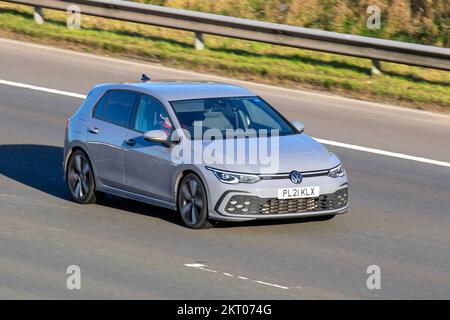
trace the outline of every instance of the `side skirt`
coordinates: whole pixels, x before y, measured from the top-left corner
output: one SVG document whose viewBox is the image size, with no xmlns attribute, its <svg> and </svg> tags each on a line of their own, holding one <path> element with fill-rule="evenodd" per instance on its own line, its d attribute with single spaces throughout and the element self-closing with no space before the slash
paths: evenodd
<svg viewBox="0 0 450 320">
<path fill-rule="evenodd" d="M 124 191 L 124 190 L 102 185 L 104 186 L 98 187 L 97 186 L 97 190 L 103 192 L 111 194 L 117 196 L 129 199 L 138 201 L 152 205 L 161 207 L 173 210 L 176 210 L 176 204 L 162 200 L 141 195 L 132 192 Z"/>
</svg>

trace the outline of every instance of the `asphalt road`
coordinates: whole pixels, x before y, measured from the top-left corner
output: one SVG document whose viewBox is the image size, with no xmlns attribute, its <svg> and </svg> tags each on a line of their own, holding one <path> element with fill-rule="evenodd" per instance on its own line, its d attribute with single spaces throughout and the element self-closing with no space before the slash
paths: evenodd
<svg viewBox="0 0 450 320">
<path fill-rule="evenodd" d="M 354 150 L 329 146 L 345 163 L 351 184 L 351 211 L 330 221 L 305 220 L 221 225 L 213 229 L 195 231 L 183 228 L 174 212 L 110 196 L 102 204 L 83 206 L 71 202 L 61 177 L 62 145 L 66 119 L 81 103 L 80 99 L 0 84 L 0 298 L 56 298 L 235 299 L 400 298 L 413 299 L 450 298 L 450 168 Z M 239 82 L 262 95 L 288 117 L 301 119 L 306 124 L 306 132 L 314 137 L 450 162 L 450 117 L 357 101 L 314 92 L 303 92 Z M 156 79 L 219 79 L 215 77 L 170 69 L 155 65 L 115 60 L 24 44 L 0 39 L 0 79 L 85 94 L 94 83 L 136 81 L 143 71 Z M 81 267 L 81 290 L 67 290 L 66 285 L 66 269 L 70 264 Z M 381 270 L 381 290 L 368 290 L 366 268 L 377 264 Z M 185 265 L 194 263 L 206 265 L 203 269 Z"/>
</svg>

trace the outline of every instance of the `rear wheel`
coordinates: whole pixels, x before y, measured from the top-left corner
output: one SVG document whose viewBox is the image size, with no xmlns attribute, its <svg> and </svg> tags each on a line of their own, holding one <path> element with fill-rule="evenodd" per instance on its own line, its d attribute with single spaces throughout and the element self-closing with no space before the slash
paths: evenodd
<svg viewBox="0 0 450 320">
<path fill-rule="evenodd" d="M 194 229 L 203 229 L 213 227 L 212 223 L 208 219 L 208 206 L 207 202 L 206 191 L 200 179 L 197 175 L 190 173 L 183 178 L 179 186 L 177 203 L 178 211 L 183 222 L 188 227 Z"/>
<path fill-rule="evenodd" d="M 96 203 L 98 197 L 103 194 L 95 192 L 95 182 L 92 167 L 88 158 L 84 152 L 78 150 L 73 153 L 68 163 L 67 170 L 67 182 L 69 190 L 74 201 L 81 204 Z"/>
</svg>

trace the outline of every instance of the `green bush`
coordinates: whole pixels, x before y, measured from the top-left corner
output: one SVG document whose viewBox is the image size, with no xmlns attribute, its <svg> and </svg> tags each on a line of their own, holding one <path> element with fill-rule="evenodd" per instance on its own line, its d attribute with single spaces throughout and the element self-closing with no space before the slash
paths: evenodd
<svg viewBox="0 0 450 320">
<path fill-rule="evenodd" d="M 450 112 L 450 72 L 414 67 L 382 62 L 382 75 L 370 76 L 371 60 L 331 54 L 209 35 L 205 35 L 206 49 L 197 52 L 193 46 L 193 33 L 189 32 L 105 19 L 84 15 L 80 30 L 66 28 L 66 13 L 49 10 L 44 10 L 45 24 L 37 25 L 33 20 L 32 7 L 4 3 L 0 2 L 0 36 L 46 44 L 61 46 L 76 50 L 155 62 L 170 66 L 217 74 L 239 79 L 254 81 L 299 89 L 311 88 L 323 90 L 361 99 L 390 102 L 418 108 Z"/>
<path fill-rule="evenodd" d="M 450 0 L 308 0 L 135 0 L 135 1 L 165 6 L 213 13 L 274 22 L 332 31 L 356 34 L 445 47 L 450 46 Z M 367 16 L 366 11 L 368 5 L 378 5 L 381 10 L 382 29 L 378 30 L 369 30 L 366 26 Z"/>
</svg>

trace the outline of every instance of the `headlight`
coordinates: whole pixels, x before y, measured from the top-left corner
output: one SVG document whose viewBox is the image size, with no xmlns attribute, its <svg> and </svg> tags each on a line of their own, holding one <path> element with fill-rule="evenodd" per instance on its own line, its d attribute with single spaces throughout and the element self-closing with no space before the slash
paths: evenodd
<svg viewBox="0 0 450 320">
<path fill-rule="evenodd" d="M 206 167 L 206 169 L 212 171 L 219 180 L 223 183 L 231 184 L 244 183 L 254 183 L 261 180 L 260 176 L 249 174 L 244 174 L 225 171 L 220 170 L 209 167 Z"/>
<path fill-rule="evenodd" d="M 329 172 L 329 176 L 333 178 L 342 177 L 345 175 L 345 171 L 342 165 L 339 165 L 339 166 L 332 168 Z"/>
</svg>

